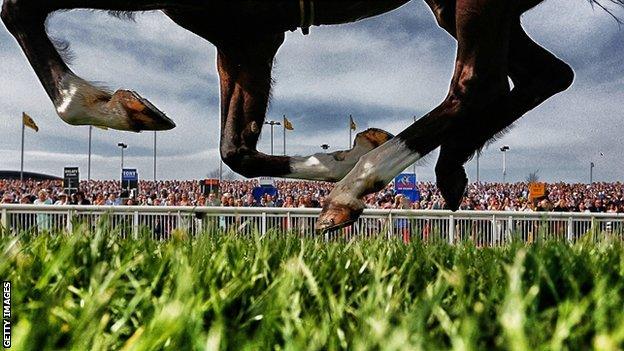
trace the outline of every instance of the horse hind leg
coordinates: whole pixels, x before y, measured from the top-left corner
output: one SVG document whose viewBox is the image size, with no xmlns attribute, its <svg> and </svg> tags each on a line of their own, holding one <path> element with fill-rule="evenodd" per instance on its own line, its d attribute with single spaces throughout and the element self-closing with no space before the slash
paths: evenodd
<svg viewBox="0 0 624 351">
<path fill-rule="evenodd" d="M 466 174 L 463 166 L 474 154 L 495 136 L 504 132 L 520 117 L 554 95 L 567 89 L 573 82 L 574 74 L 570 66 L 533 41 L 522 28 L 518 19 L 514 26 L 511 34 L 509 58 L 509 75 L 515 85 L 510 95 L 510 112 L 502 115 L 493 115 L 487 111 L 476 112 L 474 118 L 480 118 L 482 122 L 466 126 L 464 133 L 458 138 L 443 144 L 441 148 L 436 168 L 437 185 L 446 201 L 447 207 L 454 211 L 459 208 L 467 182 Z"/>
<path fill-rule="evenodd" d="M 91 8 L 118 11 L 129 11 L 152 10 L 162 6 L 163 2 L 135 1 L 127 2 L 118 0 L 108 1 L 63 0 L 59 1 L 5 0 L 2 7 L 1 17 L 7 28 L 18 42 L 54 105 L 59 116 L 66 122 L 73 125 L 94 125 L 129 131 L 152 130 L 165 130 L 174 128 L 175 124 L 148 101 L 132 91 L 122 90 L 112 93 L 79 77 L 71 71 L 46 33 L 45 22 L 47 16 L 58 9 Z"/>
<path fill-rule="evenodd" d="M 506 75 L 509 35 L 512 11 L 510 2 L 496 0 L 457 0 L 457 27 L 458 46 L 455 69 L 448 95 L 441 105 L 403 131 L 394 138 L 362 157 L 348 175 L 339 182 L 330 194 L 317 223 L 317 229 L 323 231 L 338 229 L 356 221 L 364 208 L 363 196 L 382 189 L 395 176 L 417 160 L 442 144 L 457 137 L 463 124 L 471 123 L 467 120 L 473 110 L 490 109 L 495 113 L 505 113 L 509 107 L 509 88 Z"/>
</svg>

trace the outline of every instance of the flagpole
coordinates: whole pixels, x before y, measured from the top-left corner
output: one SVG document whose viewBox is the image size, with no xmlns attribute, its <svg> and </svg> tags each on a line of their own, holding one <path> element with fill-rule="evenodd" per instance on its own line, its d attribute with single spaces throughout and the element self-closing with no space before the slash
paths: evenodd
<svg viewBox="0 0 624 351">
<path fill-rule="evenodd" d="M 283 155 L 286 156 L 286 115 L 283 115 Z"/>
<path fill-rule="evenodd" d="M 350 113 L 349 118 L 349 126 L 348 124 L 349 132 L 349 141 L 348 146 L 349 150 L 351 148 L 352 134 L 352 125 L 351 121 L 354 119 L 352 119 L 352 115 Z"/>
<path fill-rule="evenodd" d="M 24 160 L 24 142 L 25 130 L 25 126 L 23 118 L 22 117 L 22 121 L 21 138 L 22 136 L 21 143 L 21 157 L 20 176 L 20 181 L 23 182 L 23 178 Z"/>
<path fill-rule="evenodd" d="M 91 165 L 92 145 L 92 128 L 93 128 L 90 124 L 89 128 L 88 147 L 88 179 L 89 183 L 91 179 Z"/>
<path fill-rule="evenodd" d="M 416 162 L 414 162 L 413 167 L 413 172 L 416 177 Z M 417 119 L 416 116 L 413 116 L 414 123 L 415 123 Z"/>
</svg>

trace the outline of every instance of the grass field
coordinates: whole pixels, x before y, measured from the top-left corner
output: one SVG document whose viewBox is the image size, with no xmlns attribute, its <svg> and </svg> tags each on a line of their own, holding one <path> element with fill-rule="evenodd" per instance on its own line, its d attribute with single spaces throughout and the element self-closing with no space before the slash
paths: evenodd
<svg viewBox="0 0 624 351">
<path fill-rule="evenodd" d="M 7 237 L 1 239 L 0 277 L 12 281 L 13 329 L 13 349 L 21 350 L 64 349 L 84 350 L 95 349 L 155 350 L 214 349 L 247 350 L 271 349 L 294 350 L 344 349 L 363 350 L 447 349 L 468 350 L 500 349 L 523 350 L 581 350 L 588 349 L 615 350 L 624 348 L 624 246 L 620 243 L 579 243 L 572 246 L 556 242 L 529 246 L 517 244 L 495 249 L 480 249 L 468 244 L 457 245 L 413 243 L 406 245 L 396 241 L 324 242 L 306 239 L 248 238 L 207 234 L 193 240 L 178 232 L 170 242 L 157 242 L 147 238 L 138 241 L 118 239 L 113 231 L 103 225 L 93 230 L 78 227 L 71 234 Z"/>
</svg>

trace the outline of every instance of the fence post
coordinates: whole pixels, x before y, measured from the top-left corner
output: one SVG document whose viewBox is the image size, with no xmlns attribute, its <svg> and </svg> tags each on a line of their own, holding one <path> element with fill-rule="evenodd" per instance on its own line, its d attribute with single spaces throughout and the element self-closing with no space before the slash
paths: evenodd
<svg viewBox="0 0 624 351">
<path fill-rule="evenodd" d="M 491 226 L 492 229 L 491 230 L 490 242 L 488 243 L 490 246 L 494 246 L 495 239 L 499 236 L 499 229 L 497 225 L 496 216 L 497 215 L 492 215 Z"/>
<path fill-rule="evenodd" d="M 508 242 L 510 242 L 512 237 L 513 229 L 514 229 L 513 226 L 514 223 L 513 218 L 511 215 L 508 217 L 506 238 Z"/>
<path fill-rule="evenodd" d="M 73 217 L 73 213 L 74 211 L 70 209 L 70 210 L 67 211 L 66 228 L 69 234 L 73 232 L 73 225 L 72 221 Z"/>
<path fill-rule="evenodd" d="M 449 219 L 449 226 L 448 230 L 449 236 L 448 241 L 450 245 L 453 245 L 454 243 L 455 223 L 454 216 L 450 214 Z"/>
<path fill-rule="evenodd" d="M 261 223 L 261 234 L 263 237 L 266 233 L 267 218 L 267 214 L 266 211 L 264 211 L 262 212 Z"/>
<path fill-rule="evenodd" d="M 290 231 L 291 225 L 291 214 L 289 210 L 286 214 L 286 232 Z"/>
<path fill-rule="evenodd" d="M 8 216 L 7 209 L 3 207 L 0 213 L 0 229 L 2 232 L 2 236 L 4 236 L 4 232 L 7 231 L 7 233 L 9 228 L 8 225 Z"/>
<path fill-rule="evenodd" d="M 570 244 L 573 240 L 573 219 L 572 217 L 568 217 L 567 226 L 567 239 Z"/>
<path fill-rule="evenodd" d="M 392 212 L 389 212 L 388 218 L 389 218 L 388 238 L 389 241 L 394 235 L 393 220 Z"/>
<path fill-rule="evenodd" d="M 137 240 L 139 235 L 139 213 L 138 211 L 134 211 L 133 216 L 133 228 L 132 233 L 134 241 L 135 240 Z"/>
</svg>

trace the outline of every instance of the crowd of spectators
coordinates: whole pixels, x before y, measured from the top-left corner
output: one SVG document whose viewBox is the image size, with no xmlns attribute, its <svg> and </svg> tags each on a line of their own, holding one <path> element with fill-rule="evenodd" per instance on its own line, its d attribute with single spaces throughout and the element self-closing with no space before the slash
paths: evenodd
<svg viewBox="0 0 624 351">
<path fill-rule="evenodd" d="M 214 193 L 204 194 L 200 181 L 140 181 L 138 190 L 130 196 L 122 192 L 119 181 L 82 181 L 77 192 L 68 195 L 63 189 L 62 181 L 0 180 L 0 197 L 3 203 L 42 204 L 172 206 L 225 206 L 248 207 L 322 207 L 327 196 L 333 187 L 333 183 L 304 181 L 274 181 L 278 192 L 276 196 L 265 195 L 256 200 L 252 194 L 252 190 L 259 185 L 257 180 L 244 180 L 222 181 L 219 194 Z M 523 211 L 598 212 L 624 213 L 624 183 L 611 183 L 576 184 L 556 183 L 546 185 L 546 196 L 538 201 L 529 200 L 528 183 L 473 183 L 469 185 L 460 209 L 465 210 Z M 365 201 L 368 208 L 431 209 L 445 209 L 445 203 L 434 183 L 420 182 L 418 186 L 420 190 L 420 201 L 411 202 L 405 197 L 395 192 L 392 184 L 388 185 L 384 190 L 366 197 Z"/>
</svg>

